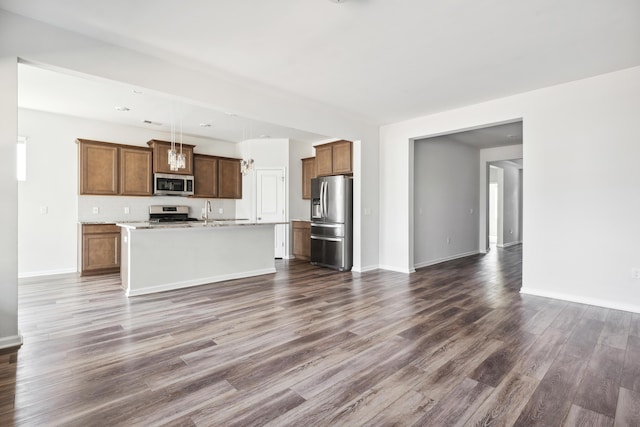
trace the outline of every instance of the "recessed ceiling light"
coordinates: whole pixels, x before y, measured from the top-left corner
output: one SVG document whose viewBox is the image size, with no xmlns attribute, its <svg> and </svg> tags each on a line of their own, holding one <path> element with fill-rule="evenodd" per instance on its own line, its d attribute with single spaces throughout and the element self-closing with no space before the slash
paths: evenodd
<svg viewBox="0 0 640 427">
<path fill-rule="evenodd" d="M 199 125 L 200 127 L 204 127 L 207 128 L 212 126 L 211 124 L 207 123 L 200 123 Z"/>
<path fill-rule="evenodd" d="M 131 91 L 135 94 L 143 94 L 143 92 L 139 90 L 135 89 L 134 89 Z"/>
<path fill-rule="evenodd" d="M 263 138 L 270 138 L 270 135 L 264 134 L 262 134 L 258 137 Z"/>
<path fill-rule="evenodd" d="M 129 111 L 130 111 L 130 108 L 129 108 L 125 106 L 117 106 L 116 105 L 115 110 L 124 112 Z"/>
<path fill-rule="evenodd" d="M 331 2 L 336 3 L 343 3 L 347 1 L 348 0 L 330 0 Z"/>
<path fill-rule="evenodd" d="M 238 115 L 234 113 L 229 112 L 225 112 L 225 114 L 231 117 L 238 117 Z"/>
</svg>

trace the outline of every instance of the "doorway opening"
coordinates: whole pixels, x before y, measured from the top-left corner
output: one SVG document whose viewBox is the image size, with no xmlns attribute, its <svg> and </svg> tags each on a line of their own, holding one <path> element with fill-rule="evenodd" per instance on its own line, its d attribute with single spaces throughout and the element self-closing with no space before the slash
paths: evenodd
<svg viewBox="0 0 640 427">
<path fill-rule="evenodd" d="M 521 195 L 515 198 L 509 193 L 508 206 L 504 205 L 506 199 L 504 191 L 512 192 L 512 182 L 521 183 L 522 155 L 522 120 L 517 120 L 413 140 L 413 227 L 410 242 L 412 249 L 411 255 L 414 269 L 485 252 L 489 249 L 489 237 L 497 245 L 512 244 L 519 242 L 522 235 L 521 224 Z M 492 170 L 503 175 L 509 175 L 509 186 L 490 184 L 489 176 Z M 521 186 L 516 185 L 515 194 L 522 194 Z M 516 200 L 515 208 L 511 210 L 511 200 Z M 504 221 L 511 220 L 515 214 L 515 224 Z M 498 218 L 503 222 L 502 228 L 497 223 Z M 510 179 L 514 172 L 517 178 Z"/>
<path fill-rule="evenodd" d="M 488 220 L 487 235 L 488 249 L 494 247 L 503 248 L 522 243 L 522 164 L 522 159 L 513 159 L 493 162 L 489 163 L 487 203 L 488 209 Z"/>
</svg>

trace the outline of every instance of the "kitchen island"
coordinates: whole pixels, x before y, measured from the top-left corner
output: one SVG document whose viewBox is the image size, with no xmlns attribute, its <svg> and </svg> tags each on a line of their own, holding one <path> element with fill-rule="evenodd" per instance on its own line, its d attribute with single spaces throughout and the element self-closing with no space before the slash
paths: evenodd
<svg viewBox="0 0 640 427">
<path fill-rule="evenodd" d="M 132 223 L 116 223 L 121 229 L 121 269 L 122 285 L 128 297 L 177 289 L 228 280 L 267 274 L 275 272 L 274 248 L 274 230 L 276 223 L 257 223 L 244 220 L 237 221 L 221 221 L 170 223 L 136 222 Z"/>
</svg>

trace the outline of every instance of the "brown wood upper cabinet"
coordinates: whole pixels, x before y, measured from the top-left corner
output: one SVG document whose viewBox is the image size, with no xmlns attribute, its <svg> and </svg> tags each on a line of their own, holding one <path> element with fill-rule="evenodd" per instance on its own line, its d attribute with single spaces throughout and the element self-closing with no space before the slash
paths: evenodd
<svg viewBox="0 0 640 427">
<path fill-rule="evenodd" d="M 241 164 L 241 160 L 230 158 L 218 158 L 218 198 L 237 199 L 242 199 L 242 185 Z"/>
<path fill-rule="evenodd" d="M 311 157 L 302 159 L 302 199 L 311 199 L 311 179 L 316 177 L 316 157 Z"/>
<path fill-rule="evenodd" d="M 82 224 L 82 269 L 81 276 L 103 274 L 118 272 L 120 269 L 120 228 L 114 224 Z"/>
<path fill-rule="evenodd" d="M 317 176 L 323 176 L 343 174 L 352 174 L 352 141 L 342 140 L 326 144 L 319 145 L 315 147 L 316 159 L 316 170 Z"/>
<path fill-rule="evenodd" d="M 117 195 L 119 191 L 118 184 L 118 145 L 96 141 L 82 140 L 78 139 L 79 147 L 80 194 L 109 195 Z"/>
<path fill-rule="evenodd" d="M 145 148 L 90 140 L 78 139 L 79 149 L 80 195 L 111 195 L 148 196 L 152 194 L 151 149 Z"/>
<path fill-rule="evenodd" d="M 213 156 L 194 154 L 194 197 L 214 198 L 218 197 L 218 158 Z"/>
<path fill-rule="evenodd" d="M 152 180 L 152 152 L 149 148 L 129 146 L 119 146 L 120 175 L 120 195 L 133 196 L 147 196 L 151 195 L 153 191 Z"/>
<path fill-rule="evenodd" d="M 182 151 L 186 158 L 186 167 L 177 171 L 172 171 L 169 166 L 168 161 L 168 152 L 171 146 L 171 142 L 167 141 L 157 140 L 153 139 L 146 143 L 153 149 L 153 172 L 156 173 L 179 174 L 184 175 L 193 175 L 193 152 L 194 146 L 192 145 L 182 144 Z M 176 147 L 178 154 L 180 151 L 180 144 L 178 143 Z"/>
</svg>

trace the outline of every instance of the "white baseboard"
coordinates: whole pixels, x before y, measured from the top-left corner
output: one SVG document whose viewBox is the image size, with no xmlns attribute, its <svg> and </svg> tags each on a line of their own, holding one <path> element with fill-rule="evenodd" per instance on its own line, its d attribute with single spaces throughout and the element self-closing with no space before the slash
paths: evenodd
<svg viewBox="0 0 640 427">
<path fill-rule="evenodd" d="M 295 259 L 295 256 L 293 255 L 285 255 L 282 259 L 286 260 Z"/>
<path fill-rule="evenodd" d="M 512 242 L 506 243 L 499 245 L 495 245 L 498 247 L 502 248 L 506 248 L 512 246 L 517 245 L 522 243 L 522 241 L 515 241 L 517 242 Z"/>
<path fill-rule="evenodd" d="M 586 297 L 577 295 L 562 293 L 527 287 L 522 287 L 519 293 L 523 294 L 543 297 L 550 298 L 584 304 L 625 311 L 636 313 L 640 313 L 640 305 L 623 303 L 595 298 Z"/>
<path fill-rule="evenodd" d="M 21 346 L 23 344 L 23 340 L 22 336 L 20 332 L 16 335 L 0 338 L 0 350 L 2 349 Z"/>
<path fill-rule="evenodd" d="M 180 282 L 166 283 L 161 285 L 126 291 L 126 296 L 130 297 L 149 294 L 153 293 L 186 288 L 224 281 L 275 273 L 277 269 L 273 268 L 265 268 L 267 269 L 256 270 L 233 274 L 215 276 Z"/>
<path fill-rule="evenodd" d="M 17 278 L 27 278 L 45 276 L 63 274 L 76 273 L 78 269 L 72 268 L 68 268 L 64 269 L 48 270 L 43 271 L 27 272 L 19 273 Z"/>
<path fill-rule="evenodd" d="M 359 267 L 353 267 L 353 271 L 361 273 L 367 272 L 379 269 L 380 267 L 376 265 L 371 265 L 373 266 Z"/>
<path fill-rule="evenodd" d="M 470 256 L 475 255 L 480 253 L 479 250 L 458 254 L 434 260 L 427 261 L 415 264 L 415 268 L 420 268 L 429 266 L 453 260 Z"/>
<path fill-rule="evenodd" d="M 411 268 L 409 269 L 405 269 L 393 266 L 381 265 L 377 268 L 381 269 L 398 272 L 408 274 L 415 273 L 415 269 Z"/>
</svg>

